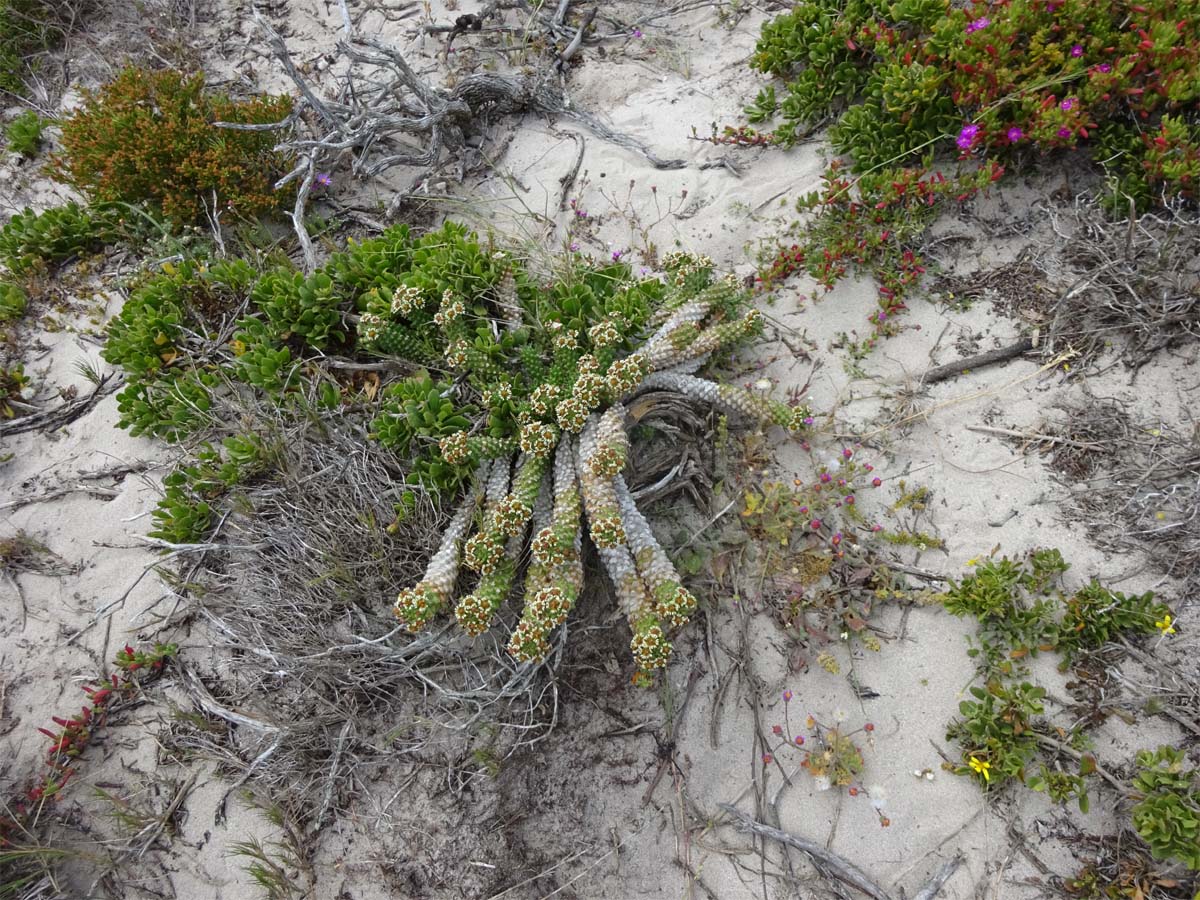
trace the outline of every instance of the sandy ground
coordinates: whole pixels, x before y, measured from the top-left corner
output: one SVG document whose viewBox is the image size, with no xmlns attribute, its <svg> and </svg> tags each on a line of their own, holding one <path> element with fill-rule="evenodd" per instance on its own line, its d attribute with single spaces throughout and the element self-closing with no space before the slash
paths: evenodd
<svg viewBox="0 0 1200 900">
<path fill-rule="evenodd" d="M 895 896 L 911 896 L 945 860 L 965 856 L 942 897 L 1047 897 L 1049 879 L 1078 870 L 1085 851 L 1069 842 L 1076 829 L 1112 831 L 1112 802 L 1096 802 L 1086 818 L 1022 789 L 988 802 L 974 784 L 942 770 L 946 725 L 974 676 L 965 651 L 970 625 L 931 608 L 882 608 L 874 624 L 884 644 L 877 654 L 833 646 L 843 674 L 791 670 L 792 642 L 753 593 L 714 596 L 706 630 L 679 640 L 702 663 L 693 668 L 683 652 L 668 674 L 677 699 L 697 672 L 691 699 L 673 730 L 676 767 L 655 782 L 666 715 L 656 692 L 638 692 L 603 670 L 577 680 L 594 695 L 565 694 L 562 726 L 552 738 L 508 760 L 494 777 L 474 777 L 457 796 L 437 787 L 438 775 L 415 777 L 402 757 L 369 776 L 369 788 L 318 837 L 314 896 L 323 898 L 446 897 L 824 897 L 831 891 L 795 852 L 789 861 L 770 845 L 765 862 L 748 839 L 716 823 L 723 802 L 763 818 L 762 798 L 775 805 L 782 828 L 822 843 L 860 866 Z M 934 491 L 923 527 L 946 541 L 946 551 L 906 552 L 909 564 L 952 575 L 994 548 L 1011 557 L 1037 546 L 1059 546 L 1077 579 L 1093 573 L 1125 590 L 1158 589 L 1179 613 L 1181 636 L 1159 652 L 1182 659 L 1193 609 L 1140 558 L 1102 548 L 1064 510 L 1072 487 L 1056 478 L 1043 458 L 967 425 L 1037 429 L 1059 403 L 1091 393 L 1120 400 L 1136 419 L 1184 424 L 1200 398 L 1196 346 L 1160 357 L 1134 375 L 1119 365 L 1087 381 L 1022 360 L 928 387 L 916 400 L 927 415 L 896 425 L 891 410 L 924 369 L 1015 338 L 1020 326 L 982 301 L 964 312 L 916 301 L 903 329 L 851 372 L 833 343 L 839 333 L 861 330 L 875 299 L 871 285 L 847 281 L 817 303 L 803 278 L 779 290 L 768 305 L 768 339 L 742 360 L 755 377 L 774 378 L 782 391 L 811 377 L 810 402 L 827 417 L 821 453 L 841 450 L 835 433 L 867 435 L 861 452 L 890 485 L 902 477 Z M 642 35 L 585 56 L 568 80 L 573 101 L 688 166 L 666 172 L 569 124 L 523 120 L 487 175 L 427 188 L 461 197 L 474 222 L 512 240 L 571 244 L 602 257 L 621 251 L 640 265 L 677 246 L 709 254 L 722 269 L 749 274 L 755 248 L 789 212 L 781 203 L 817 186 L 826 150 L 819 141 L 789 151 L 733 150 L 688 138 L 736 117 L 758 84 L 746 67 L 763 14 L 727 20 L 704 6 L 642 27 Z M 0 439 L 0 538 L 22 530 L 45 544 L 68 574 L 21 572 L 0 588 L 3 780 L 17 784 L 34 767 L 44 744 L 34 728 L 80 701 L 79 689 L 127 639 L 152 640 L 177 608 L 179 594 L 147 569 L 162 560 L 141 538 L 173 451 L 117 430 L 115 399 L 109 394 L 85 417 L 57 432 Z M 213 817 L 231 782 L 203 760 L 176 767 L 152 739 L 183 695 L 168 674 L 154 703 L 138 707 L 105 741 L 66 801 L 89 835 L 114 831 L 89 788 L 118 782 L 124 794 L 161 806 L 194 773 L 176 834 L 141 861 L 143 876 L 107 896 L 170 896 L 200 900 L 261 896 L 228 848 L 233 841 L 279 835 L 260 813 L 235 800 L 221 826 Z M 792 757 L 764 766 L 755 733 L 782 720 L 784 690 L 795 692 L 790 715 L 876 725 L 864 752 L 873 801 L 817 788 Z M 75 366 L 83 359 L 100 367 L 96 303 L 106 319 L 120 309 L 119 295 L 41 306 L 42 319 L 67 325 L 53 334 L 40 327 L 24 352 L 40 402 L 68 389 L 91 390 Z M 255 40 L 246 5 L 225 0 L 198 24 L 203 61 L 222 76 L 251 75 L 260 88 L 286 86 L 269 60 L 245 55 Z M 968 236 L 955 267 L 962 273 L 1007 262 L 1036 234 L 990 240 L 979 226 L 1028 207 L 1040 188 L 1017 183 L 980 202 L 977 221 L 946 224 Z M 271 16 L 301 60 L 314 61 L 333 49 L 340 19 L 335 5 L 295 0 Z M 1119 769 L 1135 748 L 1180 741 L 1181 731 L 1161 717 L 1142 716 L 1131 727 L 1112 717 L 1092 735 L 1103 765 Z M 367 13 L 359 27 L 398 44 L 423 72 L 437 69 L 441 39 Z M 64 193 L 12 157 L 5 162 L 0 206 L 54 205 Z M 192 658 L 220 669 L 221 643 L 196 622 L 183 632 L 167 629 Z M 813 478 L 807 454 L 780 440 L 772 479 Z M 579 146 L 567 130 L 586 139 L 581 175 L 569 194 L 588 219 L 559 208 L 560 177 L 572 168 Z M 342 187 L 368 204 L 408 185 L 411 171 L 364 188 Z M 1046 660 L 1035 671 L 1058 703 L 1066 698 L 1065 678 Z M 490 61 L 471 56 L 462 38 L 456 66 Z M 646 727 L 624 730 L 607 707 Z M 739 660 L 726 650 L 744 640 L 752 652 Z M 457 14 L 433 5 L 433 20 L 447 23 Z M 872 695 L 860 700 L 846 672 Z M 38 500 L 63 485 L 71 494 Z M 1126 662 L 1133 684 L 1145 674 Z M 118 474 L 80 481 L 104 469 Z"/>
</svg>

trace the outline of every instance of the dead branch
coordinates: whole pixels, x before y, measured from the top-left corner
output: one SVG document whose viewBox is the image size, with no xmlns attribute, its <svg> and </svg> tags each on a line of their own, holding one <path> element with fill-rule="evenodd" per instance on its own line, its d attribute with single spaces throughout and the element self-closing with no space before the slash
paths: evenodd
<svg viewBox="0 0 1200 900">
<path fill-rule="evenodd" d="M 1032 338 L 1025 337 L 1012 344 L 927 370 L 918 381 L 922 384 L 929 385 L 957 376 L 966 372 L 1013 359 L 1034 348 Z"/>
<path fill-rule="evenodd" d="M 759 835 L 802 851 L 812 857 L 839 880 L 876 900 L 891 900 L 887 892 L 855 865 L 820 844 L 761 823 L 729 804 L 719 804 L 720 808 L 735 819 L 738 830 Z"/>
<path fill-rule="evenodd" d="M 913 900 L 933 900 L 949 879 L 959 867 L 963 861 L 964 857 L 960 854 L 945 862 L 928 882 L 918 893 L 914 895 Z"/>
<path fill-rule="evenodd" d="M 55 408 L 19 418 L 0 424 L 0 438 L 41 429 L 51 432 L 67 425 L 91 411 L 100 400 L 120 387 L 123 383 L 123 378 L 109 374 L 102 377 L 90 394 L 62 404 Z"/>
</svg>

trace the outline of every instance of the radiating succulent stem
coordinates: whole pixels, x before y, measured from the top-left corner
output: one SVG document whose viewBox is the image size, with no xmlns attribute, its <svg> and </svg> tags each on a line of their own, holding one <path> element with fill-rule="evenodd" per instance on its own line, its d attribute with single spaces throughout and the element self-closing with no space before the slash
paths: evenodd
<svg viewBox="0 0 1200 900">
<path fill-rule="evenodd" d="M 791 407 L 786 404 L 757 395 L 739 387 L 721 384 L 686 374 L 663 372 L 655 372 L 646 377 L 641 386 L 646 389 L 656 388 L 674 391 L 710 404 L 724 411 L 738 413 L 765 423 L 777 424 L 792 431 L 801 431 L 809 426 L 810 409 L 806 406 Z"/>
<path fill-rule="evenodd" d="M 503 602 L 512 589 L 523 539 L 513 536 L 505 542 L 502 556 L 497 560 L 488 573 L 483 575 L 473 591 L 460 599 L 455 608 L 455 617 L 465 632 L 472 637 L 478 637 L 491 626 Z"/>
<path fill-rule="evenodd" d="M 591 415 L 580 436 L 578 459 L 578 474 L 581 486 L 591 539 L 598 549 L 609 549 L 622 546 L 626 540 L 611 476 L 598 476 L 593 464 L 598 450 L 597 433 L 600 420 L 599 415 Z"/>
<path fill-rule="evenodd" d="M 399 592 L 393 611 L 409 631 L 415 632 L 424 628 L 438 613 L 451 597 L 459 568 L 461 542 L 468 530 L 484 493 L 485 485 L 490 479 L 491 462 L 485 462 L 475 472 L 470 490 L 448 525 L 439 548 L 429 562 L 424 576 L 418 584 Z"/>
<path fill-rule="evenodd" d="M 554 498 L 553 509 L 547 521 L 539 527 L 540 517 L 535 506 L 535 535 L 532 546 L 532 558 L 525 584 L 525 606 L 520 620 L 509 639 L 508 652 L 520 662 L 542 661 L 549 651 L 549 633 L 565 620 L 577 597 L 583 581 L 581 550 L 581 505 L 574 465 L 572 441 L 564 434 L 557 449 L 554 466 Z"/>
<path fill-rule="evenodd" d="M 620 403 L 614 403 L 600 416 L 596 430 L 596 449 L 589 459 L 589 466 L 593 475 L 599 478 L 615 476 L 624 469 L 628 455 L 629 443 L 624 426 L 626 410 Z"/>
<path fill-rule="evenodd" d="M 512 461 L 506 457 L 495 460 L 486 486 L 486 503 L 483 528 L 468 539 L 464 547 L 463 560 L 466 566 L 484 576 L 493 571 L 504 555 L 504 534 L 492 526 L 495 511 L 507 497 Z"/>
<path fill-rule="evenodd" d="M 614 485 L 625 526 L 628 545 L 638 569 L 648 588 L 658 617 L 676 627 L 686 624 L 696 609 L 696 598 L 682 585 L 678 572 L 655 537 L 647 521 L 638 508 L 630 490 L 622 477 L 618 474 L 614 479 Z"/>
</svg>

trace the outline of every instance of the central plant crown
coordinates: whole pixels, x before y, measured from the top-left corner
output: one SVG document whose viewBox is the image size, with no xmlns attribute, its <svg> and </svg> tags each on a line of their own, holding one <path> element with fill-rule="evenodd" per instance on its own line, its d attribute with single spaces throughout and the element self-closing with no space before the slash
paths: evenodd
<svg viewBox="0 0 1200 900">
<path fill-rule="evenodd" d="M 382 442 L 409 456 L 414 489 L 461 493 L 460 503 L 421 581 L 399 592 L 394 612 L 411 631 L 421 630 L 451 608 L 460 626 L 473 637 L 487 631 L 523 574 L 524 608 L 507 646 L 519 661 L 540 661 L 548 655 L 550 633 L 566 619 L 584 583 L 582 552 L 585 535 L 594 545 L 633 633 L 631 645 L 640 682 L 670 658 L 667 630 L 685 624 L 697 605 L 636 505 L 622 474 L 630 448 L 624 401 L 644 388 L 673 390 L 760 422 L 802 430 L 810 412 L 741 389 L 692 376 L 712 355 L 760 330 L 760 317 L 735 279 L 714 279 L 712 261 L 677 253 L 664 261 L 667 279 L 633 279 L 626 264 L 585 264 L 576 256 L 562 277 L 541 283 L 509 254 L 484 248 L 463 231 L 447 226 L 444 245 L 425 244 L 410 255 L 408 271 L 364 295 L 357 329 L 360 346 L 415 361 L 431 370 L 390 388 L 373 431 Z M 475 573 L 474 588 L 463 595 L 456 590 L 463 568 Z"/>
</svg>

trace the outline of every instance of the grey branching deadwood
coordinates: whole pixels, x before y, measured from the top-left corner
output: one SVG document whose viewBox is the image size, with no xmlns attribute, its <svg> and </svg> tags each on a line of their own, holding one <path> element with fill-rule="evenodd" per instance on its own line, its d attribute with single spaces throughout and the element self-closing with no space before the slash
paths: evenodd
<svg viewBox="0 0 1200 900">
<path fill-rule="evenodd" d="M 449 87 L 437 87 L 421 77 L 398 49 L 385 42 L 349 32 L 349 37 L 338 42 L 339 62 L 345 62 L 345 73 L 336 98 L 327 98 L 300 73 L 282 36 L 255 10 L 255 18 L 270 48 L 301 96 L 292 117 L 269 126 L 240 126 L 217 122 L 220 127 L 276 128 L 287 133 L 279 148 L 295 153 L 296 166 L 274 186 L 278 189 L 299 182 L 292 218 L 308 269 L 316 267 L 315 252 L 302 219 L 317 174 L 345 154 L 352 156 L 351 170 L 355 176 L 374 176 L 401 165 L 419 170 L 412 184 L 421 185 L 447 165 L 453 165 L 460 180 L 468 158 L 493 123 L 505 116 L 535 113 L 578 123 L 605 140 L 644 156 L 654 166 L 665 169 L 684 168 L 684 159 L 661 159 L 641 140 L 613 129 L 596 115 L 576 108 L 568 97 L 560 70 L 564 61 L 577 51 L 591 16 L 578 27 L 565 49 L 539 70 L 517 76 L 482 73 L 468 75 Z M 556 20 L 549 24 L 561 30 L 562 24 Z"/>
</svg>

